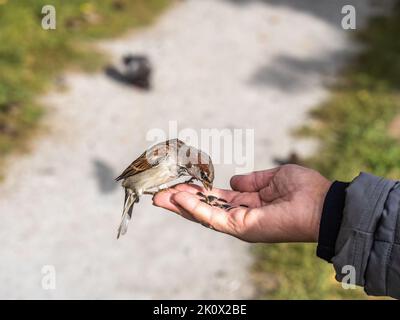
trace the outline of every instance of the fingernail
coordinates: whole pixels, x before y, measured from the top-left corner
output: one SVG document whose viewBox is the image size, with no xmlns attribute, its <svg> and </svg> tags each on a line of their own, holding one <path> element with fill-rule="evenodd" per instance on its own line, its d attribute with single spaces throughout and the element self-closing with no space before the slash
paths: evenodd
<svg viewBox="0 0 400 320">
<path fill-rule="evenodd" d="M 246 176 L 244 175 L 236 175 L 234 176 L 230 179 L 230 181 L 231 183 L 238 179 L 241 179 L 239 178 Z"/>
</svg>

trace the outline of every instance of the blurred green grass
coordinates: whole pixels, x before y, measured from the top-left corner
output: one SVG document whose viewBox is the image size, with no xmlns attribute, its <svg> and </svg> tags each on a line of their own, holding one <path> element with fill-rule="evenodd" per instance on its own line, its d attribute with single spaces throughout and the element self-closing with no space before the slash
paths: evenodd
<svg viewBox="0 0 400 320">
<path fill-rule="evenodd" d="M 96 69 L 104 62 L 104 57 L 93 49 L 90 44 L 94 40 L 101 38 L 114 36 L 129 28 L 139 27 L 149 23 L 172 1 L 164 0 L 100 0 L 96 1 L 72 0 L 68 1 L 58 0 L 0 0 L 0 159 L 12 151 L 24 145 L 27 137 L 31 135 L 43 112 L 43 108 L 35 102 L 35 97 L 47 89 L 57 74 L 68 68 L 77 68 L 89 71 Z M 42 16 L 41 12 L 43 5 L 52 4 L 56 9 L 56 30 L 43 30 L 41 26 Z"/>
<path fill-rule="evenodd" d="M 389 17 L 374 18 L 365 30 L 358 32 L 356 38 L 366 47 L 352 62 L 338 83 L 328 101 L 317 107 L 311 114 L 311 123 L 300 129 L 298 134 L 303 137 L 317 138 L 320 144 L 318 152 L 312 157 L 306 160 L 307 165 L 316 169 L 333 180 L 351 181 L 362 170 L 378 175 L 396 179 L 400 178 L 400 48 L 400 7 L 398 6 Z M 279 244 L 277 245 L 261 245 L 254 248 L 257 259 L 254 268 L 254 274 L 260 297 L 270 299 L 363 299 L 367 298 L 362 289 L 344 290 L 334 279 L 333 266 L 315 257 L 316 246 L 312 244 Z"/>
</svg>

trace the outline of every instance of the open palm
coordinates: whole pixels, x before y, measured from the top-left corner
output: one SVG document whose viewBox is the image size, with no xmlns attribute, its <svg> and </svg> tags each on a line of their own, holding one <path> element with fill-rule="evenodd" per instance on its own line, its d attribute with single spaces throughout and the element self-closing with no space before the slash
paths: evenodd
<svg viewBox="0 0 400 320">
<path fill-rule="evenodd" d="M 237 207 L 228 211 L 220 208 L 211 206 L 201 201 L 196 193 L 200 192 L 207 193 L 203 188 L 192 184 L 181 184 L 157 194 L 153 200 L 154 204 L 177 213 L 190 220 L 197 222 L 221 232 L 229 234 L 246 241 L 253 242 L 290 242 L 294 241 L 309 242 L 317 240 L 321 213 L 325 196 L 330 186 L 331 182 L 313 170 L 294 165 L 287 165 L 268 170 L 255 172 L 247 175 L 234 176 L 231 180 L 231 186 L 233 190 L 227 190 L 215 188 L 209 193 L 225 200 Z M 238 207 L 245 204 L 248 208 Z"/>
</svg>

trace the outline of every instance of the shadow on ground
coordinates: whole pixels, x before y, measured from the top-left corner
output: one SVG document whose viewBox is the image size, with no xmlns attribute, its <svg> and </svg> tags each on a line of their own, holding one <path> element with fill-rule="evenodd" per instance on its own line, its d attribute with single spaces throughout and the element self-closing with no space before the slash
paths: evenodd
<svg viewBox="0 0 400 320">
<path fill-rule="evenodd" d="M 312 80 L 316 79 L 316 75 L 328 75 L 335 71 L 332 67 L 332 61 L 343 63 L 348 56 L 348 52 L 336 52 L 315 58 L 307 59 L 303 59 L 287 56 L 278 56 L 271 62 L 259 67 L 249 79 L 249 84 L 256 86 L 265 86 L 284 91 L 293 93 L 308 89 L 315 84 Z M 328 83 L 323 84 L 328 86 Z"/>
<path fill-rule="evenodd" d="M 98 189 L 99 189 L 101 193 L 109 193 L 113 191 L 117 188 L 118 185 L 115 181 L 115 177 L 117 176 L 116 172 L 114 172 L 113 168 L 105 162 L 99 159 L 94 159 L 93 162 L 94 169 L 94 173 L 96 180 L 98 184 Z"/>
<path fill-rule="evenodd" d="M 297 11 L 301 11 L 305 13 L 310 14 L 331 24 L 341 29 L 341 22 L 343 15 L 341 12 L 342 8 L 346 5 L 353 5 L 358 13 L 366 8 L 365 2 L 369 2 L 373 8 L 380 8 L 389 6 L 393 2 L 389 0 L 318 0 L 318 1 L 312 0 L 222 0 L 233 3 L 233 4 L 245 6 L 257 2 L 282 7 L 287 7 Z"/>
</svg>

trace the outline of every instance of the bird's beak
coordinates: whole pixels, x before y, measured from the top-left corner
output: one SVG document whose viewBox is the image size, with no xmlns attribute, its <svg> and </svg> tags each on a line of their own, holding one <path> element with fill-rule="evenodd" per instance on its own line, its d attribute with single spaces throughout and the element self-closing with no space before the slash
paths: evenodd
<svg viewBox="0 0 400 320">
<path fill-rule="evenodd" d="M 207 181 L 204 181 L 203 179 L 202 183 L 205 189 L 209 191 L 212 190 L 213 184 Z"/>
</svg>

